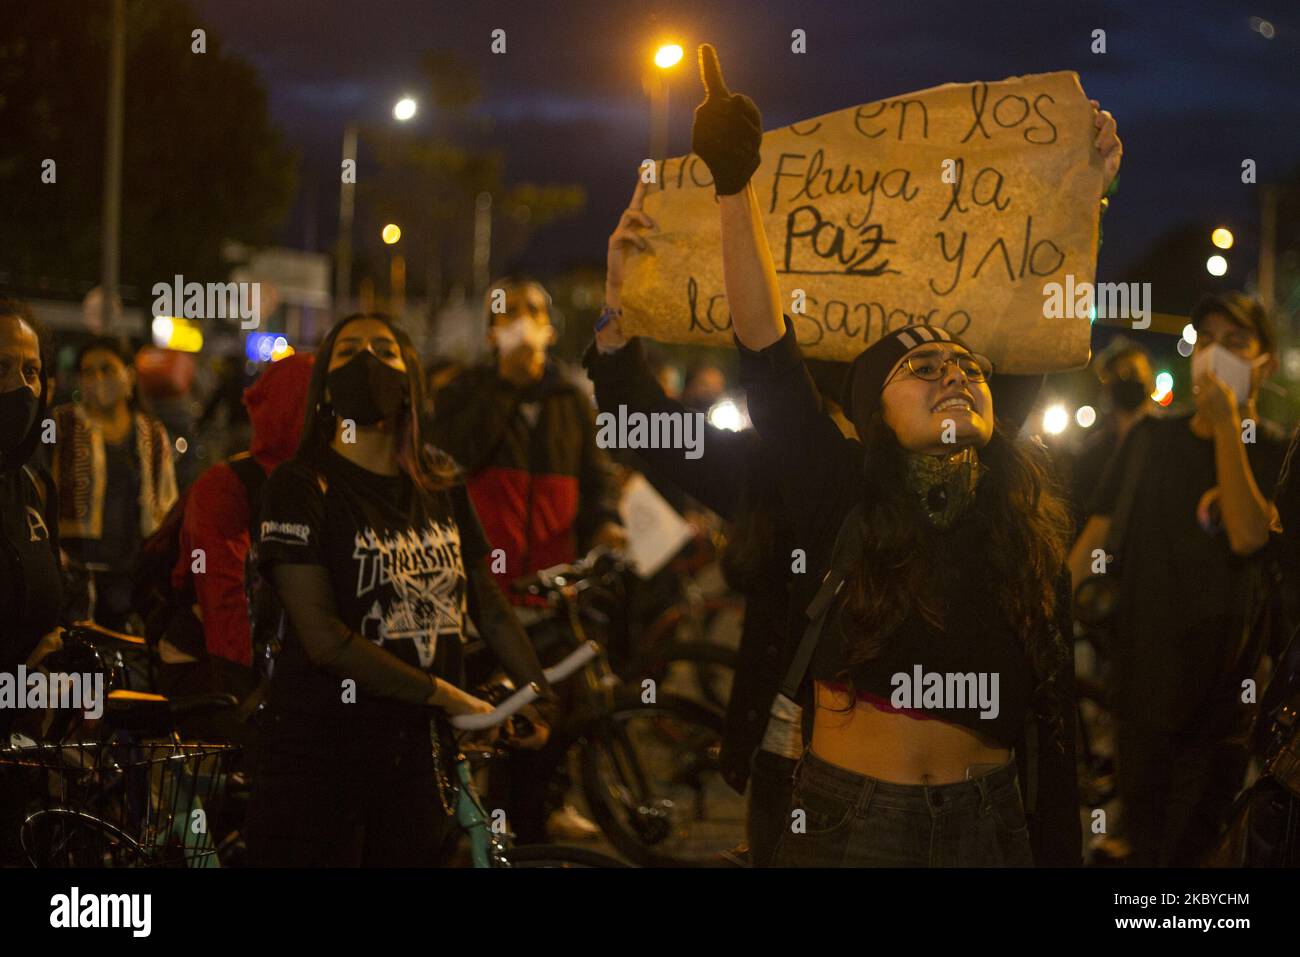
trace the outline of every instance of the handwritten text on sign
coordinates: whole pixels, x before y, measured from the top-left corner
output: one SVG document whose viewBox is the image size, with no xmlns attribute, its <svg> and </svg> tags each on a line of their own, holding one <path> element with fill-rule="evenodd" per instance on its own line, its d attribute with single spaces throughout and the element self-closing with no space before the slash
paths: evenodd
<svg viewBox="0 0 1300 957">
<path fill-rule="evenodd" d="M 788 313 L 806 355 L 848 360 L 887 332 L 915 322 L 939 325 L 962 337 L 1006 373 L 1042 372 L 1079 366 L 1088 359 L 1090 325 L 1087 320 L 1043 318 L 1044 285 L 1070 274 L 1077 283 L 1094 279 L 1102 171 L 1089 104 L 1073 72 L 1056 72 L 987 83 L 953 84 L 837 112 L 764 134 L 761 166 L 753 179 Z M 645 209 L 658 225 L 648 253 L 631 257 L 623 299 L 625 330 L 665 341 L 731 344 L 731 323 L 724 292 L 717 207 L 709 171 L 697 155 L 665 160 L 646 196 Z"/>
</svg>

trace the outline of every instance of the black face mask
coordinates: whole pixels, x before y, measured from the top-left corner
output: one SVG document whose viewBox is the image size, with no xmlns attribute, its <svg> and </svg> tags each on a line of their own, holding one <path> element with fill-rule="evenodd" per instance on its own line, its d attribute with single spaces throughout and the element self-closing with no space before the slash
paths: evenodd
<svg viewBox="0 0 1300 957">
<path fill-rule="evenodd" d="M 1147 398 L 1147 392 L 1144 383 L 1139 380 L 1120 378 L 1113 381 L 1110 386 L 1110 395 L 1115 405 L 1120 409 L 1127 412 L 1133 411 L 1140 407 Z"/>
<path fill-rule="evenodd" d="M 331 403 L 338 416 L 364 426 L 373 425 L 396 414 L 402 407 L 407 393 L 406 374 L 394 368 L 367 351 L 363 351 L 329 373 L 327 379 Z"/>
<path fill-rule="evenodd" d="M 0 454 L 8 454 L 16 450 L 26 437 L 36 416 L 38 407 L 38 399 L 31 389 L 24 386 L 14 390 L 0 394 Z"/>
</svg>

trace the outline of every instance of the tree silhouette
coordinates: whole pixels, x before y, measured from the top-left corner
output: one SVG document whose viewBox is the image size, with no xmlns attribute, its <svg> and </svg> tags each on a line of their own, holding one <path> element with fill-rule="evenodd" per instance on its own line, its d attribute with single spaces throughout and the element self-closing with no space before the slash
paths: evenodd
<svg viewBox="0 0 1300 957">
<path fill-rule="evenodd" d="M 296 162 L 268 121 L 265 93 L 252 67 L 224 51 L 219 37 L 207 32 L 205 53 L 192 53 L 192 30 L 204 25 L 186 0 L 130 0 L 126 6 L 125 114 L 122 195 L 121 279 L 125 301 L 147 302 L 152 284 L 178 274 L 197 281 L 224 280 L 228 270 L 221 251 L 228 240 L 258 246 L 272 240 L 293 196 Z M 102 3 L 10 3 L 0 24 L 0 281 L 57 294 L 80 295 L 98 282 L 110 18 L 110 5 Z M 41 182 L 42 160 L 56 162 L 56 183 Z"/>
</svg>

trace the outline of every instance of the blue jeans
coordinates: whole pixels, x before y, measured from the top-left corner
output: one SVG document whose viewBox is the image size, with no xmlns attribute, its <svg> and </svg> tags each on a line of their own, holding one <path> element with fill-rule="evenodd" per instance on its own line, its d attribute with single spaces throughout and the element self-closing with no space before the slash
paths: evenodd
<svg viewBox="0 0 1300 957">
<path fill-rule="evenodd" d="M 808 749 L 796 769 L 792 805 L 774 856 L 774 867 L 982 867 L 1033 866 L 1029 832 L 1018 786 L 1015 760 L 968 781 L 934 786 L 896 784 L 857 774 L 820 759 Z M 803 829 L 794 812 L 803 811 Z"/>
<path fill-rule="evenodd" d="M 750 850 L 751 867 L 763 868 L 772 866 L 773 855 L 780 838 L 788 827 L 790 819 L 788 813 L 797 761 L 759 748 L 753 757 L 749 788 L 747 815 L 747 838 Z"/>
</svg>

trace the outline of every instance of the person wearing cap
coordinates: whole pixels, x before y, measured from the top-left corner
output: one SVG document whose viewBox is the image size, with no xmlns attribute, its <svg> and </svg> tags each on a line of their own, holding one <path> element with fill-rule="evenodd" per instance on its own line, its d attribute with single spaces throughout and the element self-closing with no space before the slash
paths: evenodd
<svg viewBox="0 0 1300 957">
<path fill-rule="evenodd" d="M 746 598 L 734 681 L 728 702 L 718 764 L 723 777 L 733 789 L 748 796 L 746 820 L 747 863 L 755 867 L 767 867 L 787 819 L 793 770 L 802 748 L 799 706 L 776 698 L 781 676 L 779 667 L 787 636 L 790 533 L 779 515 L 779 497 L 773 478 L 780 453 L 750 430 L 732 432 L 705 422 L 701 457 L 688 459 L 678 448 L 649 448 L 637 452 L 647 472 L 700 503 L 728 523 L 728 542 L 720 563 L 727 585 Z M 641 180 L 608 243 L 605 306 L 583 363 L 594 386 L 598 407 L 606 412 L 625 406 L 629 412 L 689 414 L 690 396 L 670 397 L 655 376 L 642 338 L 625 336 L 620 318 L 624 265 L 630 250 L 647 248 L 646 234 L 655 224 L 642 208 L 645 185 Z M 843 362 L 818 362 L 817 388 L 822 402 L 847 435 L 853 432 L 838 403 L 838 386 L 847 368 Z"/>
<path fill-rule="evenodd" d="M 735 678 L 727 708 L 719 765 L 725 781 L 748 796 L 746 828 L 747 859 L 752 867 L 767 867 L 788 821 L 793 772 L 803 750 L 800 706 L 780 693 L 781 662 L 788 657 L 792 535 L 783 519 L 775 477 L 783 451 L 750 430 L 734 433 L 706 424 L 705 455 L 691 460 L 672 449 L 643 450 L 645 466 L 686 491 L 731 524 L 720 564 L 728 586 L 745 597 L 745 610 Z M 658 382 L 642 338 L 625 336 L 619 319 L 625 259 L 633 249 L 644 250 L 655 222 L 642 209 L 645 184 L 638 179 L 637 187 L 608 244 L 605 305 L 594 339 L 583 359 L 602 411 L 625 405 L 630 411 L 681 412 L 687 409 Z M 805 362 L 826 414 L 847 438 L 856 434 L 841 404 L 840 391 L 849 365 L 838 361 L 810 359 Z M 1012 409 L 1014 430 L 1024 422 L 1042 378 L 1010 376 L 997 380 L 998 399 Z"/>
<path fill-rule="evenodd" d="M 1103 389 L 1103 416 L 1084 441 L 1069 463 L 1072 508 L 1077 526 L 1081 529 L 1088 516 L 1084 509 L 1099 484 L 1109 462 L 1132 427 L 1156 409 L 1150 397 L 1155 393 L 1155 378 L 1147 349 L 1124 337 L 1117 337 L 1092 363 Z"/>
<path fill-rule="evenodd" d="M 788 825 L 774 854 L 777 866 L 987 866 L 1078 865 L 1082 852 L 1075 757 L 1073 649 L 1069 637 L 1068 513 L 1037 447 L 1018 444 L 995 416 L 989 386 L 992 364 L 942 327 L 915 324 L 886 334 L 853 361 L 841 399 L 860 439 L 847 439 L 822 411 L 782 302 L 756 196 L 749 180 L 759 164 L 762 118 L 752 100 L 727 92 L 713 48 L 700 48 L 707 97 L 696 111 L 692 147 L 708 166 L 719 198 L 724 274 L 751 417 L 763 441 L 783 449 L 775 478 L 794 544 L 808 562 L 791 587 L 792 631 L 804 635 L 787 664 L 783 686 L 803 704 L 805 749 L 797 767 Z M 1117 167 L 1119 147 L 1110 118 L 1098 113 L 1099 148 Z"/>
<path fill-rule="evenodd" d="M 1145 417 L 1126 436 L 1087 508 L 1089 517 L 1069 559 L 1076 586 L 1093 572 L 1097 555 L 1106 545 L 1128 475 L 1135 474 L 1118 561 L 1121 599 L 1113 625 L 1115 637 L 1113 705 L 1118 718 L 1118 786 L 1130 863 L 1140 866 L 1194 866 L 1217 837 L 1218 826 L 1243 781 L 1248 759 L 1244 733 L 1254 707 L 1242 701 L 1242 682 L 1254 673 L 1258 656 L 1247 640 L 1248 619 L 1264 584 L 1259 553 L 1267 542 L 1274 513 L 1269 497 L 1280 473 L 1286 447 L 1281 430 L 1259 418 L 1254 404 L 1261 383 L 1277 370 L 1275 332 L 1261 304 L 1237 292 L 1202 297 L 1190 314 L 1198 335 L 1192 359 L 1194 411 L 1169 418 Z"/>
</svg>

